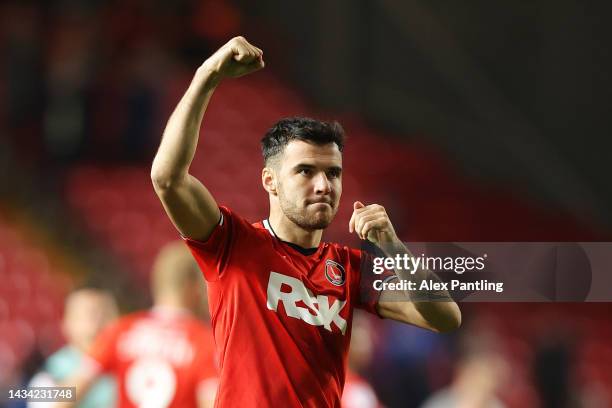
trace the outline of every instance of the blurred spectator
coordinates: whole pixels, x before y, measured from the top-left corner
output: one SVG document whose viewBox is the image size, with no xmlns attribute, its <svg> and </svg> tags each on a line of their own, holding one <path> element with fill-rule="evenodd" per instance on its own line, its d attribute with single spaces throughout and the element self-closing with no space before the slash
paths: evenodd
<svg viewBox="0 0 612 408">
<path fill-rule="evenodd" d="M 218 381 L 212 333 L 209 327 L 195 316 L 202 313 L 205 305 L 205 284 L 200 271 L 183 242 L 173 242 L 162 249 L 154 263 L 151 283 L 154 305 L 152 309 L 131 314 L 120 319 L 104 331 L 95 341 L 90 352 L 90 356 L 77 375 L 63 383 L 67 386 L 76 386 L 77 390 L 86 390 L 100 374 L 105 372 L 115 374 L 119 383 L 118 407 L 174 407 L 178 408 L 201 407 L 211 407 L 214 401 Z"/>
<path fill-rule="evenodd" d="M 379 327 L 379 335 L 375 350 L 375 359 L 376 363 L 373 367 L 372 378 L 383 404 L 393 407 L 418 407 L 430 392 L 430 385 L 426 375 L 429 365 L 441 356 L 447 354 L 449 336 L 444 336 L 412 326 L 398 324 L 382 321 Z"/>
<path fill-rule="evenodd" d="M 49 357 L 44 365 L 44 370 L 33 377 L 29 386 L 52 386 L 60 383 L 75 374 L 81 365 L 86 352 L 88 351 L 96 337 L 107 324 L 117 316 L 117 309 L 114 298 L 108 293 L 99 289 L 83 288 L 73 292 L 66 298 L 63 322 L 63 332 L 68 344 Z M 106 408 L 114 406 L 116 398 L 116 385 L 114 379 L 108 375 L 98 378 L 79 403 L 79 407 L 91 407 Z M 29 403 L 29 407 L 47 406 L 44 403 Z"/>
<path fill-rule="evenodd" d="M 0 5 L 0 51 L 3 55 L 0 59 L 0 128 L 2 132 L 11 132 L 18 144 L 31 151 L 33 147 L 39 147 L 39 137 L 44 97 L 44 60 L 42 55 L 43 43 L 40 39 L 42 14 L 40 9 L 34 5 L 23 2 L 7 3 Z"/>
<path fill-rule="evenodd" d="M 449 386 L 438 391 L 425 401 L 421 408 L 502 408 L 506 405 L 496 396 L 509 375 L 509 365 L 500 350 L 499 339 L 496 334 L 486 328 L 482 331 L 474 330 L 465 330 L 464 333 L 462 354 L 456 366 L 455 377 Z"/>
<path fill-rule="evenodd" d="M 505 406 L 495 395 L 506 369 L 505 363 L 501 356 L 487 352 L 477 352 L 465 357 L 458 365 L 456 377 L 451 386 L 437 392 L 423 404 L 422 408 L 501 408 Z"/>
<path fill-rule="evenodd" d="M 578 396 L 575 392 L 578 388 L 571 377 L 573 361 L 572 347 L 567 339 L 571 338 L 569 334 L 561 335 L 552 329 L 545 338 L 540 339 L 540 343 L 536 350 L 533 369 L 535 380 L 534 382 L 540 398 L 540 403 L 542 408 L 567 408 L 580 406 L 578 403 Z"/>
<path fill-rule="evenodd" d="M 79 2 L 75 1 L 23 2 L 13 1 L 0 5 L 0 52 L 3 56 L 0 63 L 0 130 L 10 130 L 9 135 L 20 153 L 49 165 L 49 161 L 61 166 L 84 158 L 108 160 L 148 160 L 157 143 L 162 128 L 157 119 L 164 117 L 165 91 L 171 82 L 183 70 L 191 71 L 202 62 L 201 55 L 207 55 L 220 42 L 240 31 L 241 19 L 240 10 L 227 0 L 164 2 L 145 2 L 137 0 L 127 0 L 120 2 Z"/>
</svg>

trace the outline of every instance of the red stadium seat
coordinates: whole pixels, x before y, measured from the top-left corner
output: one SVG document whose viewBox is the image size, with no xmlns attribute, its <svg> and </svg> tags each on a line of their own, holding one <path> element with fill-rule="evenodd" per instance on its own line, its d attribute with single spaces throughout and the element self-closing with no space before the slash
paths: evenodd
<svg viewBox="0 0 612 408">
<path fill-rule="evenodd" d="M 62 305 L 61 300 L 65 295 L 68 285 L 62 271 L 51 263 L 46 249 L 29 240 L 30 231 L 26 232 L 20 224 L 0 218 L 0 277 L 3 283 L 0 287 L 0 384 L 4 375 L 9 374 L 33 351 L 43 326 L 51 324 L 59 327 Z M 55 337 L 61 341 L 61 335 Z M 42 352 L 54 351 L 50 349 Z"/>
</svg>

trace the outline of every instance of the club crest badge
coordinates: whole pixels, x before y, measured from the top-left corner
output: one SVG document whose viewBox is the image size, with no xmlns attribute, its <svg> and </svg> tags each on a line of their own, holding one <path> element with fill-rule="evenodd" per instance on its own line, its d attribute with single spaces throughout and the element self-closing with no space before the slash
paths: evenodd
<svg viewBox="0 0 612 408">
<path fill-rule="evenodd" d="M 328 259 L 325 264 L 325 275 L 327 279 L 331 283 L 336 286 L 340 286 L 344 284 L 346 275 L 343 266 L 336 262 Z"/>
</svg>

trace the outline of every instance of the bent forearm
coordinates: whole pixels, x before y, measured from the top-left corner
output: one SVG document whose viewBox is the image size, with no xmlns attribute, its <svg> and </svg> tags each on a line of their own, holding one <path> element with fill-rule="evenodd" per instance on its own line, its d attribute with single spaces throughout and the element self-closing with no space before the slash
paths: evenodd
<svg viewBox="0 0 612 408">
<path fill-rule="evenodd" d="M 417 282 L 417 290 L 406 290 L 405 294 L 415 308 L 428 323 L 432 327 L 441 332 L 446 332 L 451 331 L 459 327 L 461 323 L 461 313 L 459 308 L 452 298 L 447 290 L 419 290 L 420 282 L 424 281 L 441 282 L 440 278 L 432 271 L 420 268 L 415 271 L 410 271 L 402 269 L 394 269 L 396 276 L 401 280 L 409 280 Z M 407 249 L 403 243 L 397 242 L 384 249 L 384 252 L 389 256 L 395 257 L 398 254 L 402 256 L 405 254 L 413 258 L 413 254 Z"/>
<path fill-rule="evenodd" d="M 185 178 L 194 156 L 198 141 L 202 118 L 212 95 L 219 81 L 219 74 L 203 65 L 197 71 L 189 87 L 170 117 L 166 126 L 159 148 L 152 165 L 151 176 L 156 187 L 165 188 L 177 181 Z"/>
</svg>

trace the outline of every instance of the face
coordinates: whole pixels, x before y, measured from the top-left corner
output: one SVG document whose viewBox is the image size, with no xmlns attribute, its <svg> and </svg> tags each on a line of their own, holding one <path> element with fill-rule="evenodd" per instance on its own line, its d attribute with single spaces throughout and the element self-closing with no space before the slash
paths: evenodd
<svg viewBox="0 0 612 408">
<path fill-rule="evenodd" d="M 324 229 L 330 224 L 338 210 L 339 201 L 342 191 L 342 156 L 336 144 L 316 145 L 301 141 L 292 141 L 286 146 L 284 151 L 281 155 L 279 164 L 276 169 L 276 191 L 280 207 L 287 218 L 302 228 L 308 230 Z"/>
<path fill-rule="evenodd" d="M 78 347 L 84 348 L 91 344 L 97 335 L 106 325 L 109 322 L 116 317 L 117 311 L 114 301 L 110 296 L 102 292 L 91 290 L 82 290 L 69 295 L 72 296 L 68 299 L 64 316 L 64 332 L 69 342 Z"/>
</svg>

